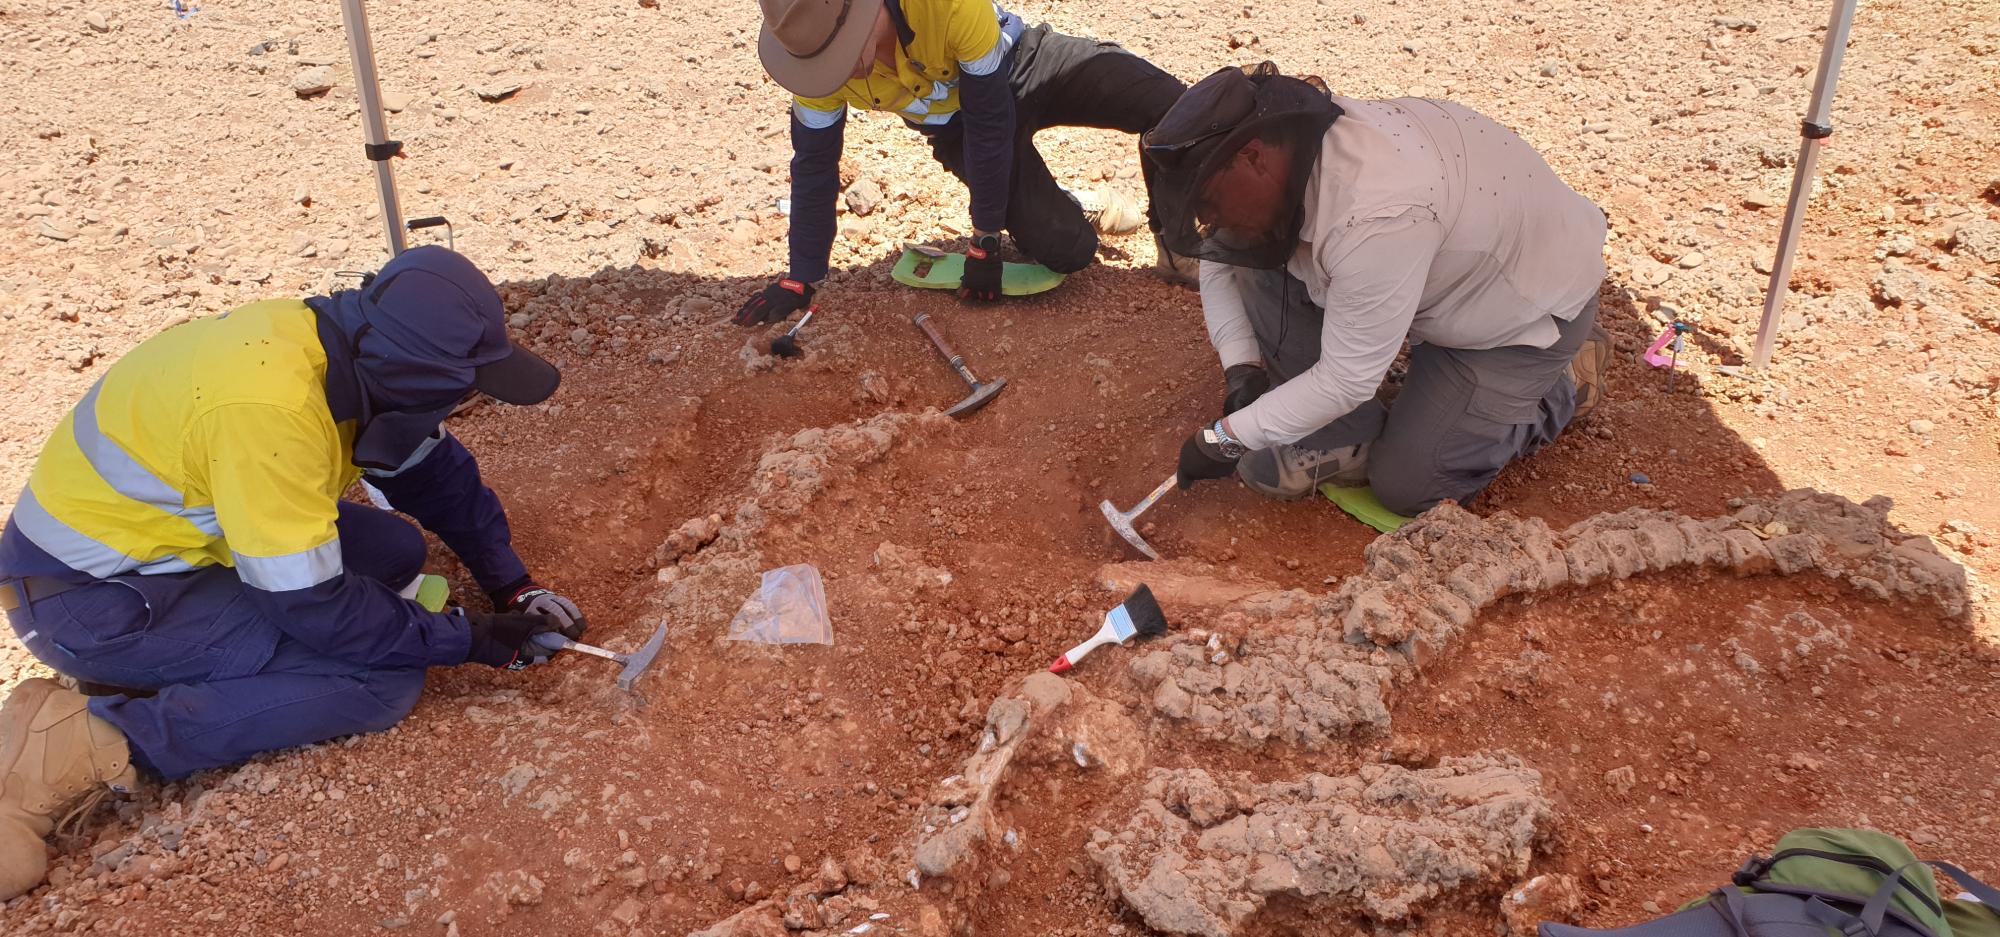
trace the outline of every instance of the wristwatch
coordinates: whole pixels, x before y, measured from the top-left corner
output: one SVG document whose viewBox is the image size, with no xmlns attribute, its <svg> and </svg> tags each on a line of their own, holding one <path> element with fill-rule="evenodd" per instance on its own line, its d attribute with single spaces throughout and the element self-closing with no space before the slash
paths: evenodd
<svg viewBox="0 0 2000 937">
<path fill-rule="evenodd" d="M 1247 449 L 1243 444 L 1228 433 L 1224 426 L 1223 420 L 1218 419 L 1214 424 L 1203 431 L 1203 441 L 1216 448 L 1225 459 L 1239 459 L 1246 453 Z"/>
<path fill-rule="evenodd" d="M 967 249 L 967 256 L 976 259 L 984 260 L 996 253 L 1001 245 L 997 234 L 976 235 Z"/>
</svg>

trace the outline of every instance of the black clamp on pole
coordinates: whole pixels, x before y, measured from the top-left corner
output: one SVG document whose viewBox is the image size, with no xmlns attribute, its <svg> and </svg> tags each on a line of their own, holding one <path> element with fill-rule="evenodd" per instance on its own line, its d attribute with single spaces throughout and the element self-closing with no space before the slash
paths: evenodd
<svg viewBox="0 0 2000 937">
<path fill-rule="evenodd" d="M 364 144 L 364 151 L 367 158 L 372 161 L 381 162 L 402 155 L 403 143 L 398 140 L 390 140 L 380 144 L 370 143 Z"/>
<path fill-rule="evenodd" d="M 419 230 L 441 226 L 445 228 L 448 249 L 455 250 L 455 236 L 454 231 L 448 219 L 443 216 L 428 216 L 423 218 L 411 219 L 406 224 L 406 229 L 413 233 Z"/>
<path fill-rule="evenodd" d="M 1829 123 L 1816 123 L 1808 119 L 1801 122 L 1801 135 L 1807 139 L 1822 139 L 1830 137 L 1833 133 L 1833 126 Z"/>
</svg>

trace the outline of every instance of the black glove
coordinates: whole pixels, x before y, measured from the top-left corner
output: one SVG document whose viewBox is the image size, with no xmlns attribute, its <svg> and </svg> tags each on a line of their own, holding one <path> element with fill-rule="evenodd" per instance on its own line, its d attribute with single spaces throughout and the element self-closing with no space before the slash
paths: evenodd
<svg viewBox="0 0 2000 937">
<path fill-rule="evenodd" d="M 1183 445 L 1180 453 L 1177 474 L 1178 486 L 1183 490 L 1190 489 L 1196 481 L 1224 478 L 1234 472 L 1239 458 L 1225 457 L 1219 448 L 1204 439 L 1205 426 L 1196 430 Z"/>
<path fill-rule="evenodd" d="M 489 595 L 495 611 L 532 613 L 546 615 L 556 619 L 561 626 L 587 627 L 587 622 L 577 606 L 569 599 L 542 587 L 529 578 L 525 578 Z"/>
<path fill-rule="evenodd" d="M 1264 367 L 1250 364 L 1237 364 L 1224 369 L 1227 388 L 1223 406 L 1223 415 L 1226 416 L 1246 407 L 1271 389 L 1270 379 Z"/>
<path fill-rule="evenodd" d="M 786 320 L 795 312 L 810 305 L 815 291 L 812 285 L 787 278 L 772 283 L 760 293 L 750 298 L 739 310 L 733 318 L 735 324 L 746 327 Z"/>
<path fill-rule="evenodd" d="M 998 235 L 988 235 L 977 237 L 966 251 L 958 297 L 982 302 L 997 300 L 1002 296 L 1003 263 L 1000 256 Z"/>
<path fill-rule="evenodd" d="M 536 635 L 555 631 L 574 641 L 585 632 L 581 621 L 565 626 L 552 617 L 540 614 L 502 612 L 489 614 L 466 614 L 472 637 L 467 662 L 476 662 L 499 668 L 509 668 L 519 663 L 542 663 L 554 652 L 530 640 Z"/>
</svg>

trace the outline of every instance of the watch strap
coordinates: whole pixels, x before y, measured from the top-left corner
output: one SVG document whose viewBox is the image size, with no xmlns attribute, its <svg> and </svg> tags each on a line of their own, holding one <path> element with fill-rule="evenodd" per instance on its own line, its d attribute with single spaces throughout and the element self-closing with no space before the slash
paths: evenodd
<svg viewBox="0 0 2000 937">
<path fill-rule="evenodd" d="M 1209 428 L 1208 432 L 1219 449 L 1226 458 L 1239 458 L 1247 451 L 1246 447 L 1226 430 L 1223 420 L 1218 419 Z"/>
</svg>

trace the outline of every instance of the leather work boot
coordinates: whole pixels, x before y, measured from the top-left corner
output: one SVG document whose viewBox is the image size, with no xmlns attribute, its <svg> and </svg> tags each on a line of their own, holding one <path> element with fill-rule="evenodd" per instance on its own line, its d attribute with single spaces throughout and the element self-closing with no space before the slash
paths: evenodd
<svg viewBox="0 0 2000 937">
<path fill-rule="evenodd" d="M 87 697 L 47 679 L 37 678 L 20 682 L 0 708 L 0 901 L 10 900 L 38 886 L 45 879 L 48 863 L 44 840 L 71 807 L 108 784 L 109 790 L 128 794 L 138 779 L 123 733 L 86 709 Z"/>
<path fill-rule="evenodd" d="M 1570 363 L 1568 373 L 1575 390 L 1576 405 L 1572 422 L 1581 421 L 1599 404 L 1608 388 L 1607 372 L 1614 348 L 1606 330 L 1599 324 L 1594 323 L 1590 335 Z"/>
<path fill-rule="evenodd" d="M 1182 256 L 1174 253 L 1155 235 L 1154 239 L 1156 247 L 1157 258 L 1154 270 L 1155 275 L 1168 283 L 1193 289 L 1199 289 L 1199 261 L 1194 258 Z"/>
<path fill-rule="evenodd" d="M 1107 188 L 1087 191 L 1071 191 L 1070 196 L 1082 209 L 1086 218 L 1099 233 L 1116 235 L 1133 232 L 1146 223 L 1146 213 L 1133 198 L 1119 191 Z"/>
<path fill-rule="evenodd" d="M 1282 500 L 1295 500 L 1310 494 L 1321 484 L 1330 483 L 1344 487 L 1368 485 L 1366 472 L 1369 444 L 1363 444 L 1324 450 L 1283 444 L 1246 453 L 1238 465 L 1237 474 L 1247 487 L 1267 497 Z"/>
</svg>

